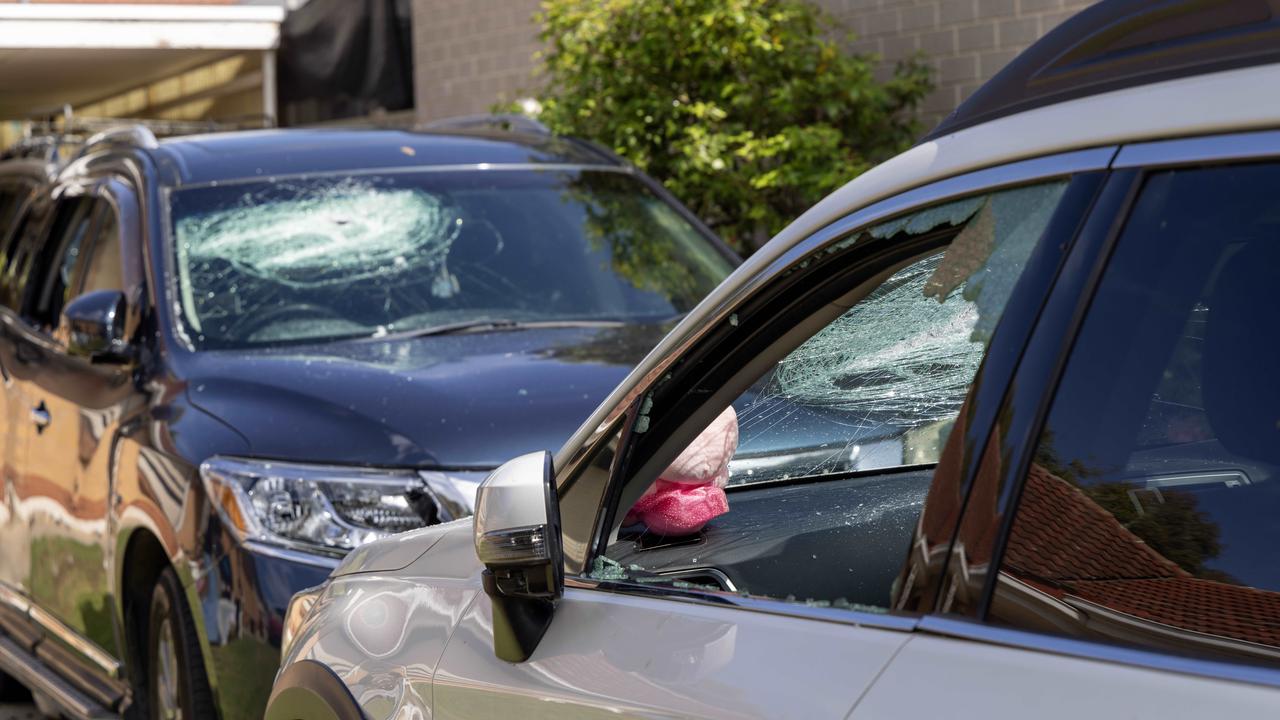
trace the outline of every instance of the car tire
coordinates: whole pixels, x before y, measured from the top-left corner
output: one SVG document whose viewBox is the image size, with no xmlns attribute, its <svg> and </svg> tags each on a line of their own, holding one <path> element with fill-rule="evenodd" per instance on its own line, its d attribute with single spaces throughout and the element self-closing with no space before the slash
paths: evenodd
<svg viewBox="0 0 1280 720">
<path fill-rule="evenodd" d="M 167 567 L 160 575 L 152 592 L 145 637 L 144 713 L 138 713 L 152 720 L 199 720 L 217 718 L 193 619 L 185 602 L 182 587 L 175 572 Z"/>
</svg>

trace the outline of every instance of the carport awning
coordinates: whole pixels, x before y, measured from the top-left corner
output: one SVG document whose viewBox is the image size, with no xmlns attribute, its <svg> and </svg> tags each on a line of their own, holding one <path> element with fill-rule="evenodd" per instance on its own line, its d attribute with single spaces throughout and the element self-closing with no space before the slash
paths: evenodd
<svg viewBox="0 0 1280 720">
<path fill-rule="evenodd" d="M 80 4 L 5 4 L 0 4 L 0 118 L 19 119 L 33 112 L 67 104 L 82 105 L 213 62 L 236 52 L 271 50 L 277 46 L 284 9 L 277 7 L 232 5 L 216 6 Z"/>
</svg>

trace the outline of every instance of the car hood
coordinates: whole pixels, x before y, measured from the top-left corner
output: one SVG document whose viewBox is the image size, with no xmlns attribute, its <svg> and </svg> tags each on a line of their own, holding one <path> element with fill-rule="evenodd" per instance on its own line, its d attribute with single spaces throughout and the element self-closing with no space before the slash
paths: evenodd
<svg viewBox="0 0 1280 720">
<path fill-rule="evenodd" d="M 558 449 L 599 403 L 671 326 L 663 324 L 637 324 L 612 327 L 523 329 L 407 339 L 350 341 L 253 351 L 210 351 L 191 354 L 184 372 L 190 401 L 228 423 L 246 438 L 254 456 L 310 462 L 487 470 L 525 452 Z"/>
</svg>

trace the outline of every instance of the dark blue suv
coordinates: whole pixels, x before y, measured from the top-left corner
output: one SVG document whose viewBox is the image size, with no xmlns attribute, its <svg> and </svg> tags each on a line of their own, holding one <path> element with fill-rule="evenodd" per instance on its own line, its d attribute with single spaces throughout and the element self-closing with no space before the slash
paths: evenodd
<svg viewBox="0 0 1280 720">
<path fill-rule="evenodd" d="M 293 592 L 321 582 L 344 554 L 375 538 L 469 514 L 478 480 L 507 457 L 561 444 L 660 337 L 735 267 L 736 257 L 658 185 L 595 145 L 545 134 L 489 131 L 295 130 L 195 136 L 158 141 L 143 127 L 103 133 L 56 173 L 37 159 L 0 162 L 0 447 L 4 465 L 0 530 L 0 669 L 32 688 L 41 704 L 76 718 L 118 712 L 141 717 L 260 718 L 277 664 L 283 613 Z"/>
</svg>

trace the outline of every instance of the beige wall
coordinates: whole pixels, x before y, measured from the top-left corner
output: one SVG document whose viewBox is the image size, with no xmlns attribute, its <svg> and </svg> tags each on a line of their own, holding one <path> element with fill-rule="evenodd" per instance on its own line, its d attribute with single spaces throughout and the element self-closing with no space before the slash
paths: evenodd
<svg viewBox="0 0 1280 720">
<path fill-rule="evenodd" d="M 938 87 L 923 105 L 923 120 L 931 126 L 1026 46 L 1078 10 L 1090 4 L 1087 0 L 815 0 L 847 30 L 857 34 L 853 49 L 879 54 L 888 64 L 922 50 L 935 67 Z M 416 103 L 420 119 L 486 112 L 494 102 L 515 99 L 535 87 L 533 54 L 539 47 L 532 18 L 539 8 L 539 0 L 413 0 Z"/>
<path fill-rule="evenodd" d="M 487 112 L 495 102 L 515 99 L 534 87 L 532 55 L 540 48 L 533 17 L 540 7 L 540 0 L 413 0 L 413 40 L 415 60 L 415 103 L 420 120 Z"/>
<path fill-rule="evenodd" d="M 879 54 L 888 65 L 921 50 L 934 66 L 936 89 L 926 100 L 922 108 L 923 119 L 928 126 L 936 123 L 1023 49 L 1068 17 L 1092 3 L 1088 0 L 817 0 L 847 30 L 855 33 L 854 50 Z"/>
</svg>

